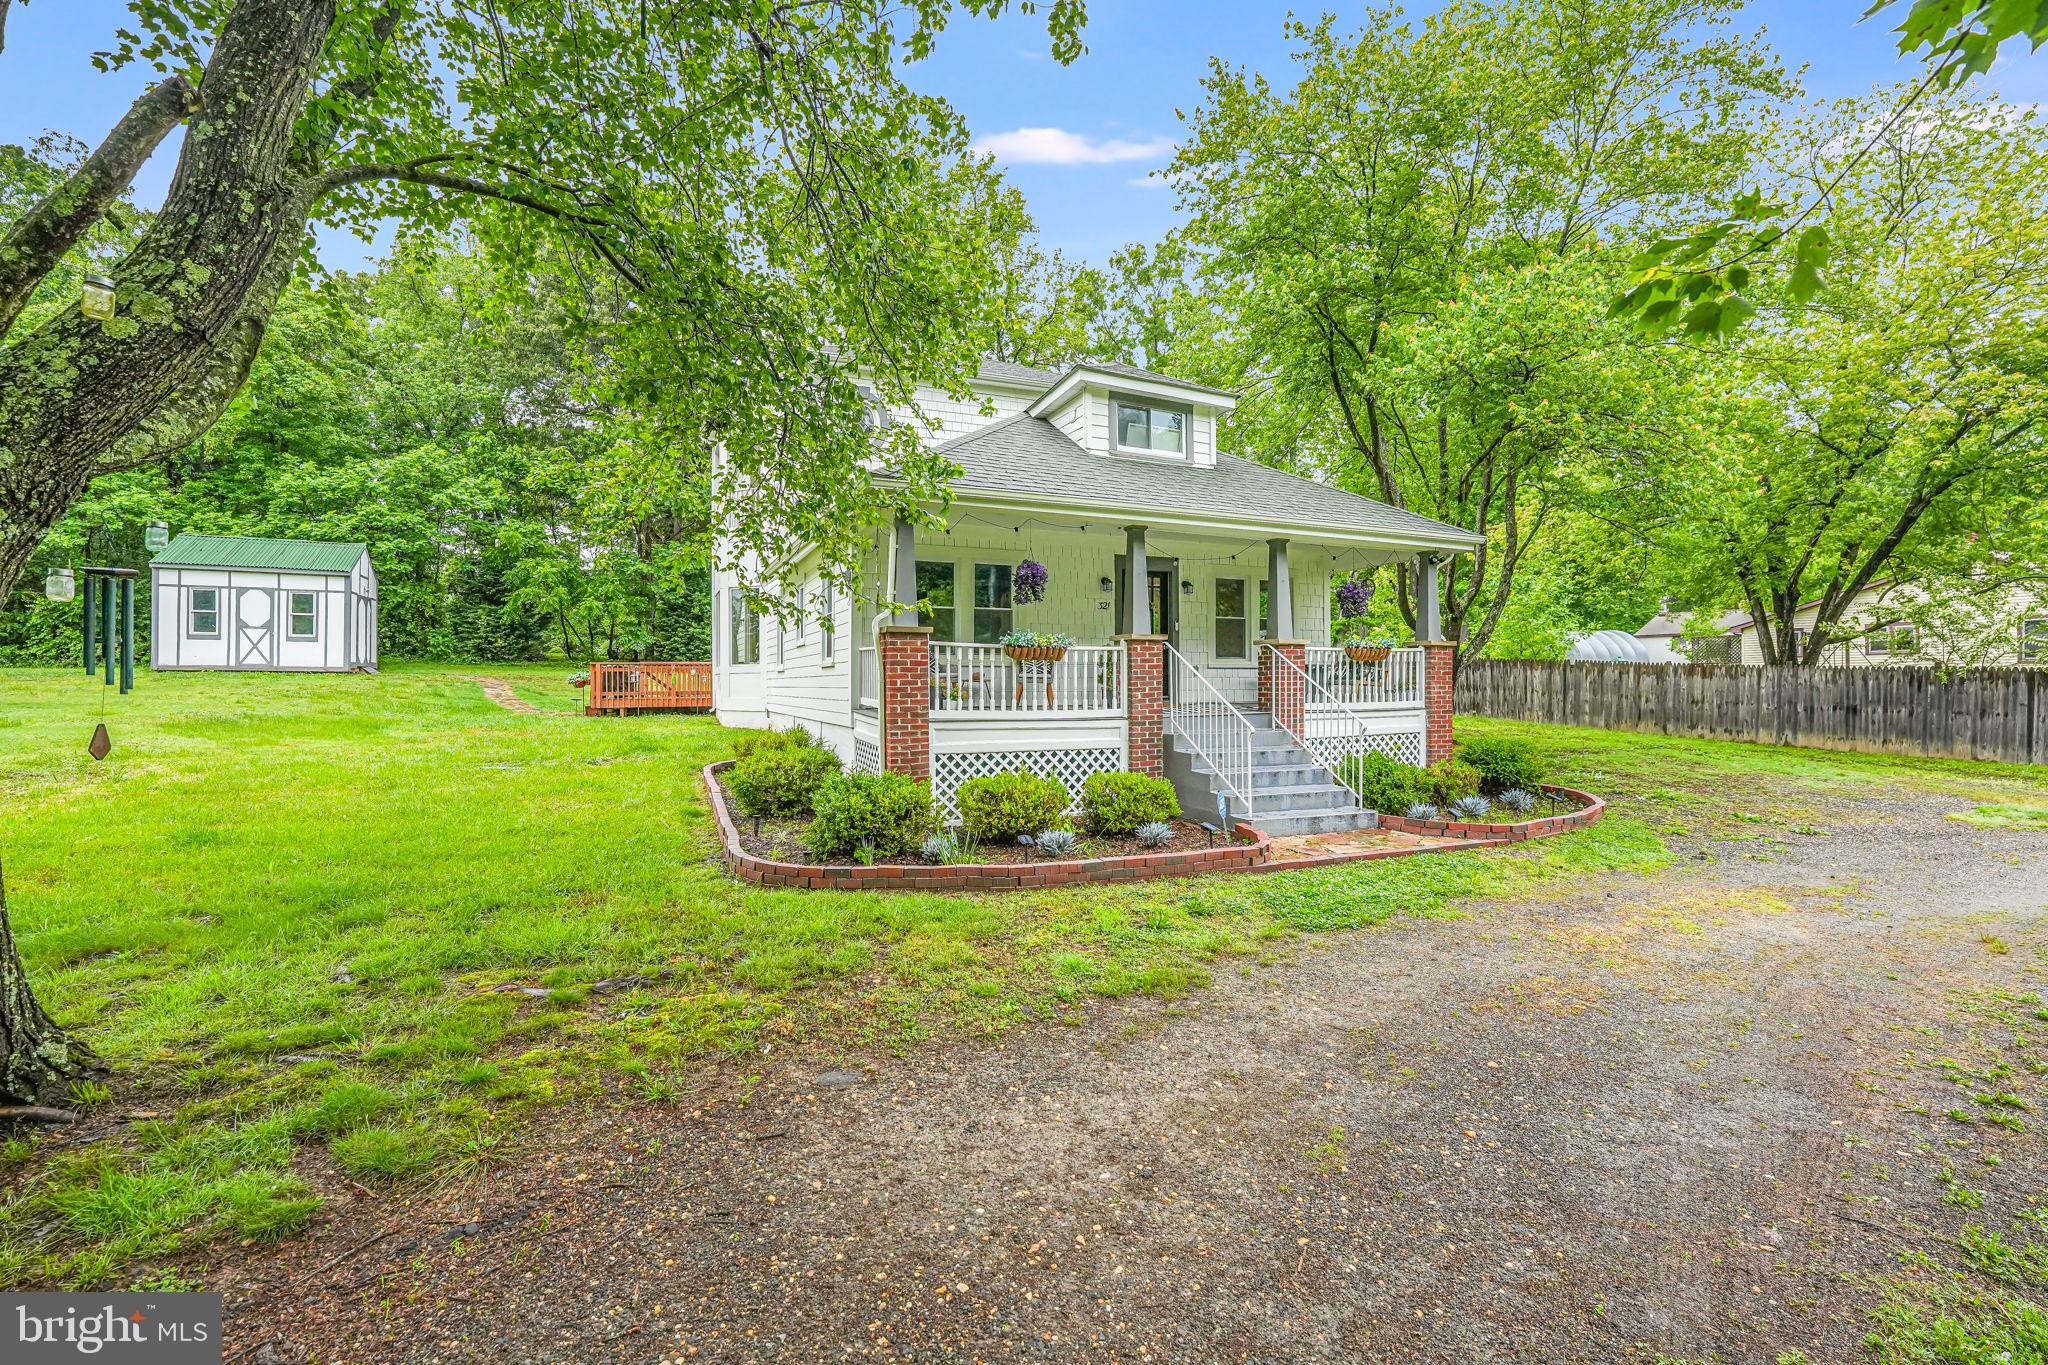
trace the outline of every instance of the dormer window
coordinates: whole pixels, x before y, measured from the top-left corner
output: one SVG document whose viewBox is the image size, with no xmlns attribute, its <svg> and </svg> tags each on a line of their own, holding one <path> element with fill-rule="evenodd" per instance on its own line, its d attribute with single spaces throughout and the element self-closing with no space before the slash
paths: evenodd
<svg viewBox="0 0 2048 1365">
<path fill-rule="evenodd" d="M 1191 409 L 1122 395 L 1112 395 L 1113 427 L 1117 449 L 1122 452 L 1182 456 L 1186 454 L 1188 429 L 1191 424 Z"/>
</svg>

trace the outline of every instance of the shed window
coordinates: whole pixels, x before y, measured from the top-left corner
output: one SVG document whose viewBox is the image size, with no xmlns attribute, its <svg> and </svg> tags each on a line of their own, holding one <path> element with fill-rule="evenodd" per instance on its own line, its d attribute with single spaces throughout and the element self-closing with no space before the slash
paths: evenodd
<svg viewBox="0 0 2048 1365">
<path fill-rule="evenodd" d="M 919 601 L 929 603 L 929 608 L 919 610 L 919 624 L 932 629 L 932 639 L 942 641 L 955 641 L 960 638 L 958 633 L 955 565 L 950 562 L 920 560 L 916 564 L 916 585 Z"/>
<path fill-rule="evenodd" d="M 218 638 L 220 633 L 219 612 L 219 590 L 215 588 L 195 588 L 190 591 L 188 607 L 188 636 L 194 638 Z"/>
<path fill-rule="evenodd" d="M 1113 397 L 1112 401 L 1116 445 L 1122 450 L 1159 454 L 1185 454 L 1189 410 L 1123 397 Z"/>
<path fill-rule="evenodd" d="M 975 595 L 973 617 L 973 640 L 978 643 L 997 643 L 1012 630 L 1013 607 L 1011 566 L 1004 564 L 976 564 L 975 569 Z"/>
<path fill-rule="evenodd" d="M 313 591 L 294 591 L 289 594 L 288 638 L 295 640 L 317 640 L 317 598 Z"/>
<path fill-rule="evenodd" d="M 1220 579 L 1215 580 L 1215 656 L 1220 659 L 1246 659 L 1248 650 L 1245 579 Z"/>
</svg>

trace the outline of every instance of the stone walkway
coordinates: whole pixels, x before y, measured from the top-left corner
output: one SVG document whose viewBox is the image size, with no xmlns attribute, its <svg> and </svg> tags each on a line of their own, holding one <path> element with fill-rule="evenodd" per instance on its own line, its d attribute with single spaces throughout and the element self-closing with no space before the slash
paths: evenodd
<svg viewBox="0 0 2048 1365">
<path fill-rule="evenodd" d="M 497 677 L 473 675 L 468 678 L 480 687 L 489 699 L 508 711 L 524 715 L 534 715 L 541 714 L 540 708 L 518 697 L 506 681 Z"/>
</svg>

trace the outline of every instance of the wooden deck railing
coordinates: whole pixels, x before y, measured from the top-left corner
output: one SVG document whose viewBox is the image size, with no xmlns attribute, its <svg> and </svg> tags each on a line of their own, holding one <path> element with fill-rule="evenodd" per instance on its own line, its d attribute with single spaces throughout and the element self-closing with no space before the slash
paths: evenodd
<svg viewBox="0 0 2048 1365">
<path fill-rule="evenodd" d="M 588 715 L 615 712 L 622 715 L 631 710 L 709 710 L 712 705 L 711 665 L 707 662 L 598 662 L 591 665 L 589 698 L 584 712 Z"/>
</svg>

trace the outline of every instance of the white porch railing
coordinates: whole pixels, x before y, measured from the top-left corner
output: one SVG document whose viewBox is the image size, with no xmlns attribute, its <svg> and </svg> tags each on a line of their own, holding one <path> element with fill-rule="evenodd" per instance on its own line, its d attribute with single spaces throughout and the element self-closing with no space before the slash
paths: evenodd
<svg viewBox="0 0 2048 1365">
<path fill-rule="evenodd" d="M 879 674 L 877 649 L 871 645 L 857 650 L 857 703 L 860 708 L 866 710 L 877 710 L 879 697 Z"/>
<path fill-rule="evenodd" d="M 1058 661 L 1019 661 L 1011 659 L 1000 645 L 934 641 L 930 649 L 931 714 L 948 718 L 1050 716 L 1093 718 L 1122 715 L 1125 709 L 1125 657 L 1122 645 L 1070 646 Z"/>
<path fill-rule="evenodd" d="M 1419 648 L 1395 648 L 1382 663 L 1361 663 L 1352 660 L 1341 647 L 1309 647 L 1305 657 L 1307 677 L 1328 696 L 1316 698 L 1359 710 L 1382 709 L 1408 709 L 1424 705 L 1424 651 Z"/>
<path fill-rule="evenodd" d="M 1274 721 L 1341 785 L 1351 786 L 1344 771 L 1348 758 L 1368 752 L 1379 751 L 1413 766 L 1421 766 L 1426 754 L 1425 721 L 1419 690 L 1413 703 L 1381 703 L 1368 707 L 1353 706 L 1282 652 L 1268 645 L 1262 647 L 1262 665 L 1269 662 L 1279 670 L 1273 689 L 1278 694 L 1289 675 L 1300 684 L 1304 698 L 1298 727 L 1289 724 L 1281 706 L 1274 705 Z"/>
<path fill-rule="evenodd" d="M 1242 814 L 1252 814 L 1251 752 L 1254 730 L 1252 723 L 1218 691 L 1214 685 L 1176 649 L 1163 644 L 1168 699 L 1165 706 L 1164 728 L 1182 739 L 1239 801 Z"/>
</svg>

